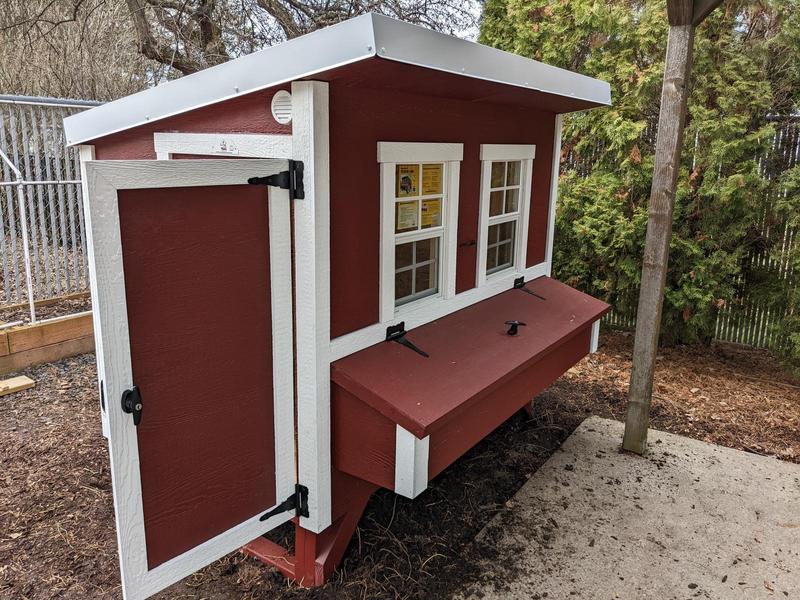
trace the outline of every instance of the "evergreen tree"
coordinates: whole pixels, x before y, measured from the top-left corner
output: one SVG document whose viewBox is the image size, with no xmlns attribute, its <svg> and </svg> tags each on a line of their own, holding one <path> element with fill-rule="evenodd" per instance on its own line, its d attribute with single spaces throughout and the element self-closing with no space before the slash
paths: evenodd
<svg viewBox="0 0 800 600">
<path fill-rule="evenodd" d="M 800 303 L 797 280 L 782 275 L 788 261 L 800 272 L 800 243 L 788 260 L 775 227 L 797 228 L 800 209 L 800 171 L 777 180 L 764 175 L 785 169 L 785 158 L 770 151 L 777 119 L 794 113 L 800 99 L 800 0 L 727 0 L 697 31 L 691 92 L 680 174 L 662 325 L 663 343 L 709 342 L 714 335 L 718 312 L 726 307 L 735 308 L 745 292 L 764 307 L 782 314 L 788 301 L 795 314 L 776 324 L 788 354 L 800 357 Z M 483 43 L 608 81 L 612 88 L 613 107 L 571 115 L 564 124 L 564 156 L 560 186 L 554 266 L 555 276 L 611 303 L 621 315 L 635 313 L 644 242 L 667 33 L 666 9 L 663 0 L 487 0 L 479 39 Z M 783 252 L 783 266 L 759 257 L 776 257 Z"/>
</svg>

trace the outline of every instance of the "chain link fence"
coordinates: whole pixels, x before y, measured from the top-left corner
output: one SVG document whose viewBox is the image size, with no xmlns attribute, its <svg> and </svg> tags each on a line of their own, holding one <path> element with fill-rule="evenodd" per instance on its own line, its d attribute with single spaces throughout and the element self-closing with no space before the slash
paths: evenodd
<svg viewBox="0 0 800 600">
<path fill-rule="evenodd" d="M 79 156 L 76 148 L 68 148 L 64 138 L 62 121 L 65 117 L 93 106 L 94 102 L 11 96 L 0 96 L 0 237 L 0 318 L 6 326 L 19 321 L 36 322 L 38 318 L 88 309 L 88 272 L 86 226 L 82 207 Z"/>
</svg>

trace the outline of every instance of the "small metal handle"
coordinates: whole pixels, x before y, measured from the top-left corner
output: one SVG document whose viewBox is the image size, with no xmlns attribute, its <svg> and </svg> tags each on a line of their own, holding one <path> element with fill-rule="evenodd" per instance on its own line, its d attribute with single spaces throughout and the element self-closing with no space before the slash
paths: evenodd
<svg viewBox="0 0 800 600">
<path fill-rule="evenodd" d="M 515 336 L 518 334 L 518 330 L 519 326 L 526 326 L 526 323 L 515 320 L 511 321 L 506 321 L 505 324 L 510 326 L 507 332 L 507 334 L 511 336 Z"/>
</svg>

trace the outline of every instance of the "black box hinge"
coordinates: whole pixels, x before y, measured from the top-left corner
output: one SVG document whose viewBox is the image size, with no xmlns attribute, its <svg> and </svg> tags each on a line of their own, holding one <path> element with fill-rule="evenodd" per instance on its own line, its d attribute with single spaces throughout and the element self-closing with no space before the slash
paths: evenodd
<svg viewBox="0 0 800 600">
<path fill-rule="evenodd" d="M 421 349 L 406 338 L 407 333 L 405 330 L 405 322 L 401 322 L 396 325 L 387 327 L 386 337 L 386 341 L 394 341 L 410 349 L 424 357 L 428 358 L 430 355 Z"/>
<path fill-rule="evenodd" d="M 521 276 L 514 280 L 513 288 L 518 289 L 542 300 L 546 300 L 546 298 L 531 290 L 526 287 L 526 284 L 523 276 Z"/>
<path fill-rule="evenodd" d="M 288 160 L 288 170 L 264 177 L 252 177 L 248 179 L 248 183 L 252 185 L 264 185 L 276 187 L 289 190 L 289 195 L 291 200 L 305 198 L 303 174 L 304 172 L 304 165 L 303 161 Z"/>
<path fill-rule="evenodd" d="M 295 488 L 295 492 L 273 509 L 261 516 L 259 520 L 263 522 L 276 515 L 290 511 L 295 511 L 295 516 L 300 517 L 309 517 L 308 502 L 308 487 L 296 483 Z"/>
<path fill-rule="evenodd" d="M 141 392 L 137 386 L 132 386 L 132 388 L 123 392 L 121 398 L 122 411 L 128 414 L 132 414 L 134 426 L 138 426 L 140 424 L 142 416 L 142 410 L 143 406 Z"/>
</svg>

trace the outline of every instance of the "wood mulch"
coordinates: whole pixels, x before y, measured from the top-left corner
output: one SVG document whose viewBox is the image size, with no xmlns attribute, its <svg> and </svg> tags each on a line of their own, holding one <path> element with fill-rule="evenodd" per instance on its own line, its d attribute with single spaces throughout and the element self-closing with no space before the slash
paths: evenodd
<svg viewBox="0 0 800 600">
<path fill-rule="evenodd" d="M 617 333 L 604 334 L 599 354 L 587 357 L 536 400 L 532 417 L 520 412 L 433 481 L 429 489 L 414 502 L 381 491 L 372 498 L 342 565 L 331 582 L 321 589 L 309 591 L 292 586 L 275 572 L 236 552 L 157 596 L 163 599 L 406 598 L 447 598 L 481 575 L 476 569 L 472 541 L 476 533 L 499 511 L 514 511 L 509 499 L 588 414 L 620 419 L 624 417 L 632 337 Z M 37 381 L 37 387 L 0 398 L 0 599 L 120 598 L 111 491 L 106 446 L 100 432 L 93 354 L 28 369 L 25 373 Z M 709 349 L 673 348 L 664 350 L 659 358 L 652 418 L 657 428 L 756 453 L 800 463 L 800 381 L 791 378 L 768 353 L 719 344 Z"/>
</svg>

